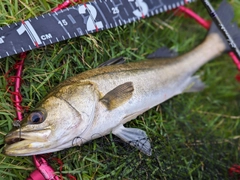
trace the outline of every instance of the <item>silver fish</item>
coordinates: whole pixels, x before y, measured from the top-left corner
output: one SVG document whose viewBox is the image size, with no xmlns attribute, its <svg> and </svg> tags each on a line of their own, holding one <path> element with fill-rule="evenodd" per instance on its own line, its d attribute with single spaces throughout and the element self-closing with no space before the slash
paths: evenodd
<svg viewBox="0 0 240 180">
<path fill-rule="evenodd" d="M 112 133 L 131 145 L 137 148 L 147 155 L 151 155 L 151 146 L 146 134 L 144 131 L 136 128 L 125 128 L 123 125 L 149 109 L 175 96 L 184 92 L 196 92 L 204 89 L 204 84 L 198 76 L 192 76 L 203 64 L 225 52 L 230 50 L 229 46 L 222 36 L 217 30 L 216 26 L 213 24 L 205 41 L 193 50 L 181 56 L 175 57 L 156 58 L 161 53 L 165 56 L 172 56 L 171 52 L 161 49 L 152 55 L 155 59 L 149 59 L 144 61 L 125 64 L 120 64 L 110 65 L 113 61 L 106 63 L 102 67 L 84 72 L 68 79 L 60 84 L 46 97 L 42 101 L 35 110 L 28 115 L 21 126 L 21 130 L 15 129 L 8 133 L 5 139 L 5 154 L 13 156 L 26 156 L 53 152 L 58 151 L 74 146 L 81 145 L 90 140 Z M 239 28 L 234 24 L 229 25 L 233 17 L 233 12 L 231 7 L 225 0 L 219 7 L 218 14 L 228 28 L 232 35 L 239 35 Z"/>
</svg>

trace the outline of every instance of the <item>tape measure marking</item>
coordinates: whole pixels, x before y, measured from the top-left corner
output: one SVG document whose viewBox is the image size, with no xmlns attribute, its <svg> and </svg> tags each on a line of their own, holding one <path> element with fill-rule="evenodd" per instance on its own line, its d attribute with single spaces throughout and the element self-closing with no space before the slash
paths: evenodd
<svg viewBox="0 0 240 180">
<path fill-rule="evenodd" d="M 103 30 L 120 26 L 148 17 L 170 10 L 185 4 L 184 0 L 107 0 L 97 0 L 99 1 L 88 2 L 88 3 L 76 5 L 56 12 L 48 13 L 27 20 L 2 27 L 0 27 L 0 58 L 23 52 L 65 40 L 91 33 L 98 32 Z M 195 0 L 190 0 L 187 2 L 191 2 Z"/>
</svg>

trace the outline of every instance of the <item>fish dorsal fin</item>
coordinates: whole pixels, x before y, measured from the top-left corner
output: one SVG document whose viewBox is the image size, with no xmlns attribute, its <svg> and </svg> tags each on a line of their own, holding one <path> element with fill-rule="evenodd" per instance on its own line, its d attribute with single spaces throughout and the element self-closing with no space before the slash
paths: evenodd
<svg viewBox="0 0 240 180">
<path fill-rule="evenodd" d="M 122 124 L 118 126 L 111 132 L 115 135 L 124 141 L 128 143 L 132 146 L 135 147 L 141 151 L 145 154 L 149 156 L 151 155 L 152 151 L 150 143 L 145 131 L 141 130 L 142 129 L 132 128 L 125 128 Z"/>
<path fill-rule="evenodd" d="M 116 57 L 118 58 L 114 58 L 104 62 L 97 67 L 101 67 L 108 66 L 110 65 L 123 64 L 126 62 L 124 58 L 125 57 Z"/>
<path fill-rule="evenodd" d="M 147 57 L 148 59 L 161 58 L 169 58 L 178 56 L 178 53 L 177 52 L 166 47 L 163 47 L 156 50 L 156 51 L 151 54 L 150 53 Z"/>
<path fill-rule="evenodd" d="M 131 98 L 134 90 L 133 83 L 131 82 L 127 82 L 125 83 L 120 85 L 115 88 L 107 93 L 104 97 L 99 100 L 110 110 L 114 109 L 118 107 L 124 103 Z"/>
</svg>

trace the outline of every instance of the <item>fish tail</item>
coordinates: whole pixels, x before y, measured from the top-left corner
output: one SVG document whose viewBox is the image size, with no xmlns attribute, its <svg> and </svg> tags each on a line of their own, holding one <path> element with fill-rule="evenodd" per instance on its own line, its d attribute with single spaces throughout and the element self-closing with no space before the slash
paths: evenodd
<svg viewBox="0 0 240 180">
<path fill-rule="evenodd" d="M 229 34 L 232 38 L 237 47 L 239 47 L 240 49 L 240 30 L 236 23 L 232 21 L 234 17 L 234 12 L 232 6 L 225 0 L 223 0 L 218 9 L 216 12 L 219 17 L 219 18 Z M 231 51 L 231 47 L 230 47 L 229 43 L 217 26 L 215 23 L 212 23 L 211 28 L 210 26 L 209 34 L 216 33 L 220 34 L 219 35 L 222 39 L 225 45 L 225 51 Z"/>
</svg>

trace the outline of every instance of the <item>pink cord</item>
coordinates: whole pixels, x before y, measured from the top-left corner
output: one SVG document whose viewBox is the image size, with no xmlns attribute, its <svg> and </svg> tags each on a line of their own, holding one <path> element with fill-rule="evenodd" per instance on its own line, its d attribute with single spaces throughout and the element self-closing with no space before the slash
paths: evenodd
<svg viewBox="0 0 240 180">
<path fill-rule="evenodd" d="M 54 174 L 54 170 L 53 169 L 47 162 L 44 158 L 43 156 L 39 155 L 37 156 L 33 156 L 33 161 L 35 165 L 36 169 L 36 170 L 32 172 L 27 180 L 59 180 L 59 178 L 58 176 Z"/>
<path fill-rule="evenodd" d="M 240 62 L 234 52 L 229 52 L 229 56 L 231 57 L 233 61 L 236 65 L 239 70 L 240 70 Z"/>
<path fill-rule="evenodd" d="M 66 1 L 61 4 L 60 4 L 55 8 L 51 10 L 51 12 L 55 12 L 63 9 L 71 5 L 71 4 L 75 2 L 76 3 L 77 2 L 81 3 L 81 1 L 79 0 L 71 0 L 73 1 L 69 0 L 66 0 Z"/>
<path fill-rule="evenodd" d="M 24 109 L 27 109 L 27 107 L 25 107 L 21 106 L 22 98 L 20 91 L 21 82 L 22 80 L 21 78 L 24 61 L 26 57 L 26 53 L 21 53 L 20 55 L 20 59 L 14 64 L 13 68 L 12 68 L 5 74 L 5 78 L 7 82 L 7 90 L 11 95 L 11 99 L 13 103 L 16 110 L 16 118 L 13 119 L 20 121 L 23 119 L 22 113 Z M 16 70 L 16 72 L 15 76 L 10 76 L 10 73 L 14 70 Z M 14 88 L 14 91 L 11 91 L 11 86 L 15 87 Z"/>
<path fill-rule="evenodd" d="M 17 69 L 16 76 L 17 77 L 15 83 L 14 92 L 18 94 L 15 96 L 15 100 L 16 110 L 17 119 L 21 121 L 23 119 L 22 112 L 23 109 L 21 105 L 22 99 L 21 93 L 20 92 L 21 82 L 21 78 L 23 67 L 24 61 L 26 57 L 26 53 L 21 53 L 20 56 L 20 62 L 22 63 L 19 63 L 17 68 L 15 69 Z"/>
<path fill-rule="evenodd" d="M 190 9 L 183 6 L 180 6 L 178 9 L 183 13 L 186 15 L 187 15 L 192 18 L 196 20 L 198 24 L 199 24 L 205 28 L 205 29 L 209 29 L 211 24 L 211 22 L 207 21 L 206 20 L 202 18 Z"/>
</svg>

